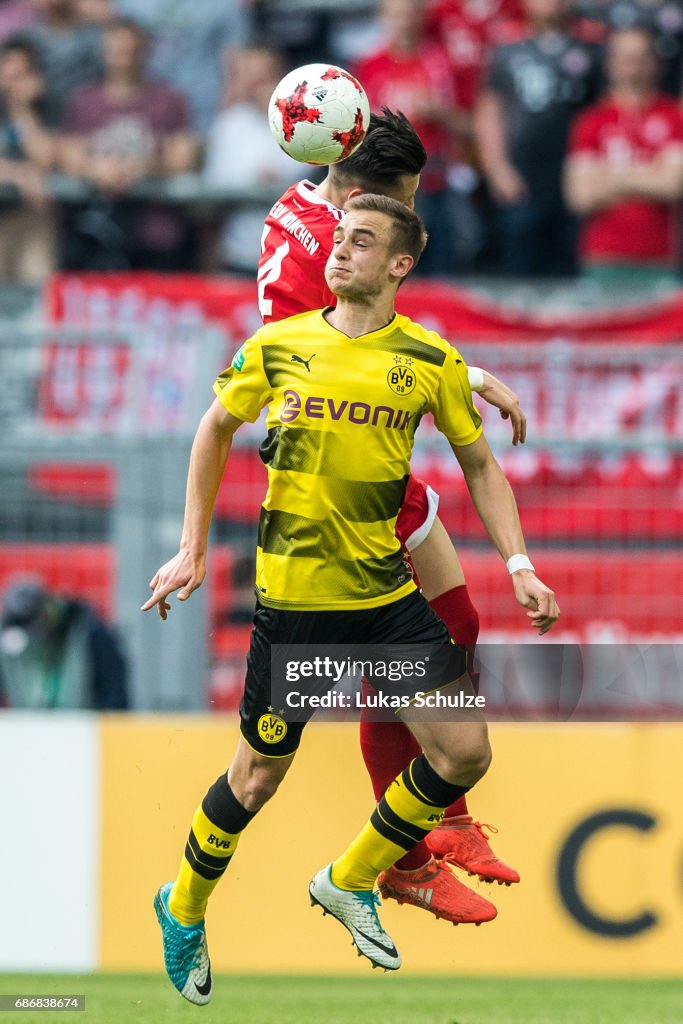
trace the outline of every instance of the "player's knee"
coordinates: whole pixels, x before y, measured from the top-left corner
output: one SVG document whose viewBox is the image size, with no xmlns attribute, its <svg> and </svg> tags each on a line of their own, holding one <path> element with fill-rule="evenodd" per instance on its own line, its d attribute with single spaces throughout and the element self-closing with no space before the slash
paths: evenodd
<svg viewBox="0 0 683 1024">
<path fill-rule="evenodd" d="M 468 769 L 474 777 L 474 781 L 481 779 L 487 772 L 492 760 L 492 752 L 488 736 L 485 734 L 475 749 L 471 752 L 471 756 L 468 765 Z"/>
<path fill-rule="evenodd" d="M 437 773 L 449 783 L 471 786 L 481 779 L 488 769 L 492 758 L 492 753 L 486 729 L 468 729 L 466 737 L 459 737 L 457 743 L 442 748 L 430 754 L 429 760 Z"/>
</svg>

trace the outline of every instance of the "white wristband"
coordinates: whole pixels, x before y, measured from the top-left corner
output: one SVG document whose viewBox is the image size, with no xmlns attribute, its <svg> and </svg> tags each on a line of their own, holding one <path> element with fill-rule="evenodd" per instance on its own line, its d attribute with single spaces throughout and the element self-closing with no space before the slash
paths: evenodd
<svg viewBox="0 0 683 1024">
<path fill-rule="evenodd" d="M 475 366 L 468 366 L 468 379 L 472 391 L 478 392 L 484 387 L 484 373 L 483 369 Z"/>
<path fill-rule="evenodd" d="M 534 571 L 534 567 L 527 555 L 522 553 L 518 553 L 512 555 L 506 562 L 507 569 L 510 574 L 523 569 Z"/>
</svg>

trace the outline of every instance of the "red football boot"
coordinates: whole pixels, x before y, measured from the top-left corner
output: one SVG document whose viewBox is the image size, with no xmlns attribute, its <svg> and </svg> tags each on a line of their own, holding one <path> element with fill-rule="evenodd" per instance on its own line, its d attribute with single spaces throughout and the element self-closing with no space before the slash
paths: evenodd
<svg viewBox="0 0 683 1024">
<path fill-rule="evenodd" d="M 520 881 L 520 875 L 516 870 L 498 859 L 490 846 L 489 837 L 482 831 L 486 828 L 493 833 L 498 832 L 496 828 L 473 820 L 468 814 L 444 819 L 426 838 L 426 842 L 433 855 L 456 867 L 464 869 L 471 875 L 477 875 L 482 881 L 509 885 Z"/>
<path fill-rule="evenodd" d="M 405 871 L 392 867 L 380 874 L 378 878 L 379 891 L 384 899 L 394 899 L 400 904 L 410 904 L 431 912 L 438 918 L 447 920 L 456 925 L 462 923 L 473 923 L 477 925 L 495 918 L 498 912 L 495 906 L 460 882 L 446 864 L 432 857 L 426 865 L 415 870 Z"/>
</svg>

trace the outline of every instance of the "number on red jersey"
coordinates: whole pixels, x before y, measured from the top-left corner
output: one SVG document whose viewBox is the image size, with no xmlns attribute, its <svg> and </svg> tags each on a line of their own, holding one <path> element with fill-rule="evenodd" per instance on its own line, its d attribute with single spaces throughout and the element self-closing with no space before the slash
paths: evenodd
<svg viewBox="0 0 683 1024">
<path fill-rule="evenodd" d="M 257 278 L 259 311 L 264 322 L 278 321 L 284 318 L 333 304 L 336 300 L 327 286 L 324 275 L 326 262 L 332 249 L 334 229 L 342 214 L 332 205 L 318 197 L 311 182 L 299 182 L 291 187 L 272 208 L 267 217 L 261 243 L 261 253 Z"/>
<path fill-rule="evenodd" d="M 278 319 L 273 317 L 273 298 L 267 298 L 265 293 L 268 285 L 278 280 L 282 272 L 283 261 L 290 251 L 289 241 L 285 239 L 283 243 L 276 248 L 269 257 L 259 264 L 257 277 L 258 287 L 258 304 L 259 312 L 263 321 L 267 322 L 272 319 Z M 263 231 L 261 241 L 261 252 L 263 257 L 266 251 L 266 241 L 271 229 L 267 224 Z"/>
</svg>

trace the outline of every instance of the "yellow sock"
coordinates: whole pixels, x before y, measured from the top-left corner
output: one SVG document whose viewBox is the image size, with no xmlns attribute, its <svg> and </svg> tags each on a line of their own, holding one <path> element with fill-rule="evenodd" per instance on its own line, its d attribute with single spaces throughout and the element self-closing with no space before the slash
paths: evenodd
<svg viewBox="0 0 683 1024">
<path fill-rule="evenodd" d="M 433 784 L 422 763 L 426 763 L 423 754 L 391 783 L 365 827 L 344 852 L 332 865 L 331 878 L 334 884 L 345 890 L 365 890 L 373 888 L 378 874 L 392 865 L 429 833 L 442 820 L 444 810 L 452 801 L 446 798 L 453 791 L 460 796 L 467 788 L 448 784 L 438 777 L 427 764 L 427 769 L 438 782 Z M 423 789 L 432 790 L 432 799 Z M 435 805 L 440 796 L 443 802 Z"/>
<path fill-rule="evenodd" d="M 238 802 L 223 774 L 211 787 L 195 813 L 177 878 L 169 895 L 168 907 L 171 914 L 181 925 L 194 925 L 204 918 L 209 897 L 225 871 L 236 849 L 240 834 L 255 814 L 248 811 Z"/>
</svg>

